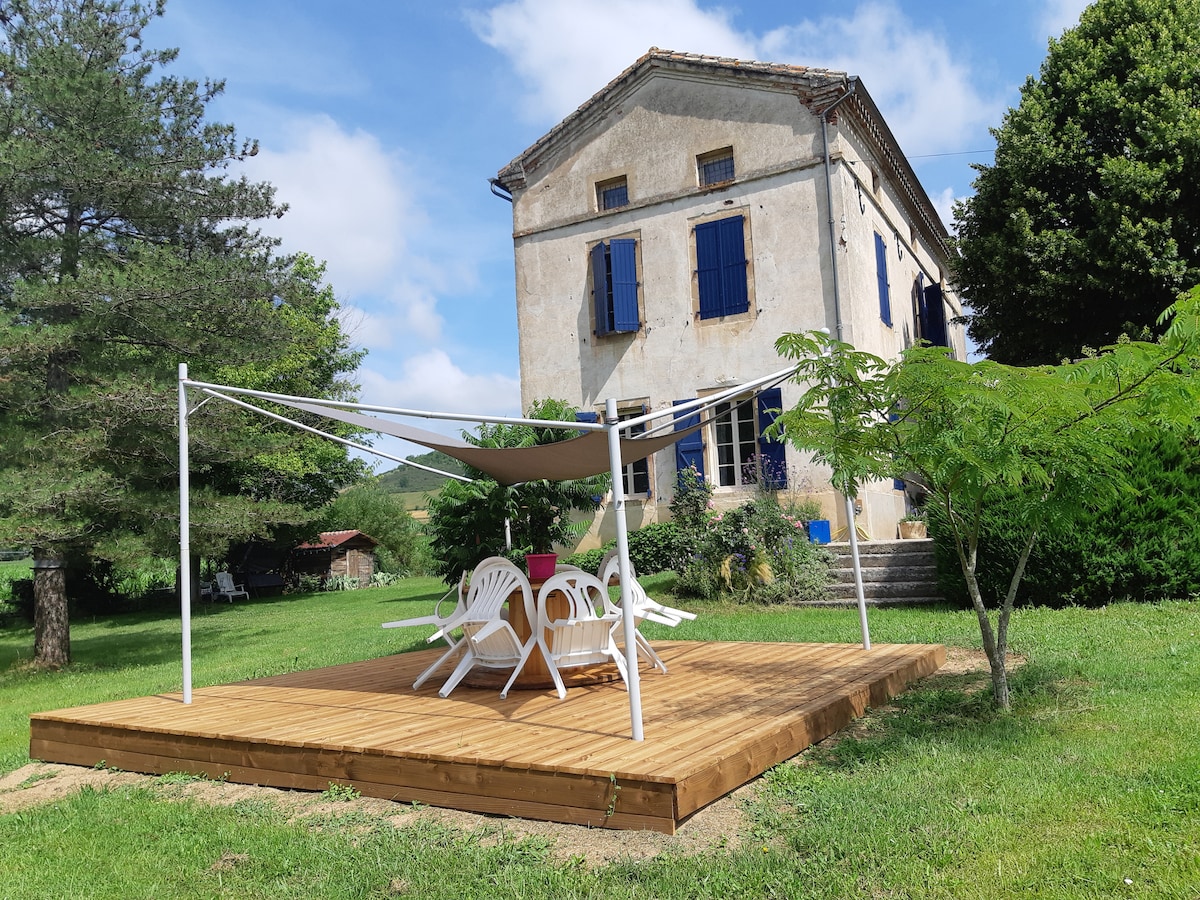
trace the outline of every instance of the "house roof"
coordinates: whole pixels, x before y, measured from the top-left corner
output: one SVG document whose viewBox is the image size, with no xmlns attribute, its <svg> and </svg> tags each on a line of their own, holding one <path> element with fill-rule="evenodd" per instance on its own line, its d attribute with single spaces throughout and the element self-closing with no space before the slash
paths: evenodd
<svg viewBox="0 0 1200 900">
<path fill-rule="evenodd" d="M 857 119 L 862 137 L 874 146 L 882 162 L 892 169 L 894 179 L 945 254 L 949 255 L 948 232 L 875 103 L 858 78 L 836 70 L 680 52 L 653 47 L 641 57 L 502 169 L 494 181 L 510 192 L 525 186 L 527 173 L 536 170 L 540 164 L 560 143 L 571 135 L 604 118 L 639 84 L 659 71 L 742 80 L 748 84 L 777 85 L 795 93 L 802 104 L 818 116 L 850 91 L 850 95 L 830 116 L 831 124 L 836 123 L 838 113 L 845 110 Z"/>
<path fill-rule="evenodd" d="M 379 545 L 377 541 L 359 530 L 338 530 L 340 531 L 325 532 L 320 534 L 317 541 L 301 544 L 295 549 L 302 550 L 316 550 L 336 548 L 357 539 L 368 542 L 373 546 Z"/>
</svg>

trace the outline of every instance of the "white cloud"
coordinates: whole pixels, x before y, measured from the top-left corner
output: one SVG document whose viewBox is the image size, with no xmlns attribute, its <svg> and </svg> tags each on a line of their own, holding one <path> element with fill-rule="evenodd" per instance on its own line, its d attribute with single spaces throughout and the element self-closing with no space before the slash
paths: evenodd
<svg viewBox="0 0 1200 900">
<path fill-rule="evenodd" d="M 339 291 L 353 294 L 382 285 L 406 246 L 401 221 L 411 226 L 417 212 L 402 190 L 402 172 L 398 161 L 385 152 L 377 138 L 363 131 L 345 132 L 327 115 L 291 121 L 279 145 L 264 145 L 246 167 L 249 178 L 271 181 L 277 188 L 276 198 L 290 207 L 282 219 L 265 224 L 271 233 L 283 239 L 285 250 L 307 252 L 328 263 L 329 280 Z"/>
<path fill-rule="evenodd" d="M 829 68 L 860 76 L 867 91 L 877 103 L 905 153 L 912 156 L 961 148 L 977 137 L 987 124 L 998 121 L 1005 107 L 1002 96 L 983 97 L 972 83 L 971 73 L 955 56 L 943 37 L 912 22 L 892 0 L 862 3 L 850 17 L 829 16 L 775 29 L 763 37 L 761 45 L 766 55 L 775 61 Z"/>
<path fill-rule="evenodd" d="M 565 116 L 651 47 L 824 67 L 860 76 L 908 155 L 956 150 L 978 140 L 988 124 L 998 121 L 1006 106 L 1002 96 L 984 97 L 972 82 L 972 72 L 957 59 L 942 35 L 913 23 L 893 0 L 867 0 L 848 15 L 804 19 L 757 36 L 736 30 L 724 10 L 701 11 L 694 0 L 616 0 L 607 4 L 570 0 L 510 0 L 472 18 L 473 25 L 480 38 L 504 54 L 529 87 L 525 110 L 532 116 L 550 121 Z"/>
<path fill-rule="evenodd" d="M 403 408 L 450 412 L 513 416 L 520 415 L 519 378 L 496 373 L 470 374 L 461 369 L 443 350 L 436 349 L 405 358 L 398 377 L 389 377 L 371 366 L 370 358 L 358 374 L 361 381 L 363 402 Z M 421 426 L 449 433 L 457 433 L 464 426 L 456 425 L 449 429 L 428 424 Z"/>
<path fill-rule="evenodd" d="M 750 59 L 755 51 L 753 41 L 733 28 L 722 10 L 702 11 L 693 0 L 611 0 L 602 4 L 589 0 L 512 0 L 470 17 L 471 25 L 482 40 L 505 55 L 530 88 L 523 112 L 533 121 L 553 121 L 567 115 L 652 47 Z"/>
<path fill-rule="evenodd" d="M 1038 29 L 1034 36 L 1040 40 L 1050 37 L 1059 37 L 1065 29 L 1073 27 L 1078 24 L 1080 16 L 1084 9 L 1090 5 L 1090 0 L 1045 0 L 1044 6 L 1037 19 Z"/>
</svg>

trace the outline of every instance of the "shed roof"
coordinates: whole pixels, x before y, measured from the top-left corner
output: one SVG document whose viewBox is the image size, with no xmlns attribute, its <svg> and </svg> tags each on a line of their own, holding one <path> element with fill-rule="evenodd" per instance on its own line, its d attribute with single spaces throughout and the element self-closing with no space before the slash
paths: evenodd
<svg viewBox="0 0 1200 900">
<path fill-rule="evenodd" d="M 319 535 L 317 541 L 304 543 L 298 546 L 297 550 L 315 550 L 336 548 L 360 538 L 362 542 L 368 542 L 372 546 L 377 546 L 379 542 L 359 530 L 338 530 L 340 531 L 324 532 Z"/>
</svg>

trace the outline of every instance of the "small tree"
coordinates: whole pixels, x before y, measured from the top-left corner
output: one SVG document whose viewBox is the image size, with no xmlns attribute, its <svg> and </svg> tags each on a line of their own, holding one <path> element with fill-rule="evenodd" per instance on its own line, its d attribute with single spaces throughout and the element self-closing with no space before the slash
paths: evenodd
<svg viewBox="0 0 1200 900">
<path fill-rule="evenodd" d="M 507 552 L 506 521 L 513 554 L 550 551 L 554 545 L 569 542 L 585 528 L 587 523 L 572 523 L 570 515 L 574 510 L 591 511 L 597 506 L 596 498 L 608 491 L 610 475 L 567 481 L 536 480 L 513 486 L 501 485 L 482 472 L 468 468 L 468 474 L 476 480 L 469 483 L 448 481 L 437 497 L 429 499 L 429 533 L 438 573 L 451 582 L 485 556 Z M 501 448 L 531 447 L 559 442 L 577 436 L 577 432 L 556 428 L 527 425 L 484 424 L 473 434 L 464 432 L 464 438 L 482 447 Z M 574 421 L 576 410 L 564 401 L 547 399 L 534 402 L 527 418 L 557 421 Z"/>
<path fill-rule="evenodd" d="M 971 364 L 950 359 L 945 348 L 920 347 L 907 350 L 898 362 L 889 363 L 819 333 L 782 335 L 776 349 L 800 363 L 796 379 L 809 387 L 796 407 L 783 413 L 776 424 L 788 440 L 833 468 L 835 486 L 844 492 L 866 478 L 918 477 L 948 524 L 989 661 L 995 702 L 1004 709 L 1010 708 L 1006 663 L 1009 621 L 1029 554 L 1039 535 L 1068 525 L 1102 499 L 1129 488 L 1125 449 L 1138 431 L 1196 426 L 1197 386 L 1191 376 L 1200 333 L 1200 291 L 1168 310 L 1170 326 L 1160 344 L 1123 342 L 1094 357 L 1070 365 L 1023 369 L 987 361 Z M 979 541 L 986 510 L 1017 490 L 1021 498 L 1013 519 L 1021 549 L 1003 596 L 988 596 L 977 574 Z"/>
</svg>

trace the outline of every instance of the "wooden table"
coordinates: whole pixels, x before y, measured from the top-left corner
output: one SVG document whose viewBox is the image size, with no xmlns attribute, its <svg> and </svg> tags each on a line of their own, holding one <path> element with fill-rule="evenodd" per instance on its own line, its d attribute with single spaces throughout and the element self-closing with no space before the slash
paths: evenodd
<svg viewBox="0 0 1200 900">
<path fill-rule="evenodd" d="M 539 690 L 555 686 L 541 650 L 535 645 L 511 689 Z M 605 663 L 600 665 L 575 667 L 558 671 L 566 687 L 619 681 L 621 677 L 615 663 Z M 526 614 L 521 591 L 513 591 L 508 600 L 508 621 L 523 643 L 532 635 L 535 624 L 530 622 Z M 502 688 L 511 673 L 511 669 L 500 670 L 475 667 L 464 679 L 462 683 L 472 687 Z M 546 599 L 550 621 L 569 615 L 567 599 L 555 590 Z M 546 579 L 529 581 L 536 609 L 538 594 Z"/>
</svg>

